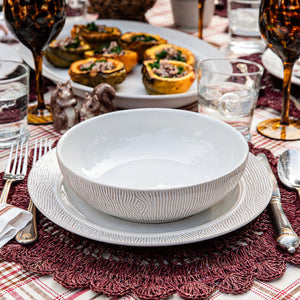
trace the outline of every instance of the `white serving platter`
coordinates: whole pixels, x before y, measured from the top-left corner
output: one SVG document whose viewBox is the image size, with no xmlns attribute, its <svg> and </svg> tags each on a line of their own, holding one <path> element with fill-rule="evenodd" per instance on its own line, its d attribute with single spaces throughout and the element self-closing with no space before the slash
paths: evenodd
<svg viewBox="0 0 300 300">
<path fill-rule="evenodd" d="M 0 60 L 10 60 L 20 62 L 24 61 L 22 59 L 22 58 L 18 52 L 15 48 L 4 43 L 0 43 Z"/>
<path fill-rule="evenodd" d="M 274 53 L 271 49 L 268 49 L 263 53 L 262 58 L 262 62 L 265 68 L 274 76 L 278 78 L 283 79 L 283 73 L 284 75 L 283 68 L 283 64 L 279 56 Z M 300 63 L 296 63 L 293 68 L 292 83 L 297 84 L 295 85 L 300 85 Z M 296 73 L 299 74 L 299 76 L 296 76 Z"/>
<path fill-rule="evenodd" d="M 16 49 L 11 46 L 8 45 L 3 43 L 0 43 L 0 60 L 7 61 L 13 61 L 20 62 L 20 64 L 23 60 L 21 56 L 19 54 Z M 15 64 L 6 64 L 5 70 L 0 66 L 1 71 L 0 72 L 0 78 L 4 78 L 7 74 L 9 74 L 14 71 L 15 67 Z M 1 65 L 1 61 L 0 63 Z"/>
<path fill-rule="evenodd" d="M 127 221 L 107 215 L 89 206 L 85 201 L 81 199 L 65 184 L 57 162 L 55 148 L 42 157 L 31 170 L 28 180 L 28 189 L 33 201 L 41 213 L 58 225 L 78 235 L 98 241 L 121 245 L 136 246 L 163 246 L 185 244 L 209 239 L 220 236 L 233 231 L 245 225 L 257 217 L 267 206 L 271 197 L 272 183 L 265 167 L 250 153 L 246 169 L 239 184 L 232 192 L 216 205 L 196 215 L 174 222 L 158 224 L 152 224 L 136 223 Z"/>
<path fill-rule="evenodd" d="M 146 91 L 142 82 L 141 67 L 139 63 L 127 77 L 125 81 L 116 88 L 116 94 L 115 105 L 120 108 L 144 108 L 149 107 L 176 108 L 191 104 L 197 100 L 196 79 L 188 92 L 174 95 L 149 95 Z M 140 22 L 119 20 L 102 19 L 95 22 L 98 24 L 103 24 L 120 28 L 123 33 L 128 32 L 146 32 L 160 35 L 170 43 L 187 48 L 194 53 L 197 61 L 204 58 L 215 57 L 224 57 L 216 48 L 200 39 L 177 30 L 173 29 L 155 26 Z M 69 78 L 68 69 L 54 67 L 44 59 L 43 68 L 43 75 L 51 80 L 55 82 L 66 82 Z M 76 83 L 72 83 L 73 91 L 79 96 L 84 96 L 86 92 L 91 92 L 92 88 Z M 29 64 L 32 68 L 34 66 L 31 52 L 25 46 L 21 46 L 21 54 L 25 62 Z M 58 38 L 63 38 L 70 35 L 70 31 L 74 23 L 68 21 L 64 27 Z"/>
</svg>

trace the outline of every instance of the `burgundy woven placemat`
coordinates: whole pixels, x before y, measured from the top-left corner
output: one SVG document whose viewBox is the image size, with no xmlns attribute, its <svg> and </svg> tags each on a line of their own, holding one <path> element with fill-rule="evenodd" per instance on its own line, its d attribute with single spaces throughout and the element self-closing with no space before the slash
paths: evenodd
<svg viewBox="0 0 300 300">
<path fill-rule="evenodd" d="M 300 250 L 292 255 L 286 253 L 277 246 L 270 211 L 268 207 L 258 218 L 242 228 L 231 233 L 208 241 L 179 246 L 148 248 L 130 247 L 106 244 L 81 237 L 69 232 L 54 224 L 43 216 L 39 214 L 39 240 L 35 244 L 23 246 L 11 241 L 0 250 L 0 258 L 18 263 L 26 270 L 43 274 L 52 274 L 54 279 L 67 288 L 89 288 L 96 292 L 102 293 L 109 296 L 120 296 L 131 293 L 142 299 L 159 299 L 175 293 L 186 299 L 203 299 L 217 289 L 225 293 L 239 294 L 249 290 L 255 279 L 267 281 L 280 277 L 285 271 L 286 263 L 300 265 Z M 280 184 L 284 209 L 295 231 L 300 235 L 300 202 L 295 192 L 286 189 Z M 22 182 L 13 186 L 9 197 L 9 203 L 26 208 L 28 203 L 27 178 Z M 277 160 L 268 150 L 254 148 L 250 143 L 250 150 L 255 155 L 260 152 L 266 153 L 275 173 Z M 0 190 L 4 186 L 1 173 Z"/>
</svg>

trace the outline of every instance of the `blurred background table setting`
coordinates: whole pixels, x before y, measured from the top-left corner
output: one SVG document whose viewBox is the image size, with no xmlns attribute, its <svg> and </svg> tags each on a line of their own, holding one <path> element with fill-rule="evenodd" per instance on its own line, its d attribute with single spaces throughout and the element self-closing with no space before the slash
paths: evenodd
<svg viewBox="0 0 300 300">
<path fill-rule="evenodd" d="M 297 154 L 300 149 L 300 74 L 299 52 L 300 46 L 300 1 L 294 0 L 283 6 L 287 11 L 268 10 L 280 0 L 144 0 L 95 0 L 41 1 L 31 1 L 32 8 L 22 10 L 22 1 L 4 0 L 0 18 L 0 189 L 4 191 L 11 144 L 26 145 L 28 151 L 15 156 L 15 170 L 7 173 L 20 173 L 23 161 L 26 176 L 10 186 L 7 203 L 34 219 L 14 238 L 19 228 L 0 247 L 0 299 L 300 299 L 300 255 L 298 236 L 300 232 L 300 200 L 297 191 Z M 93 75 L 79 77 L 85 72 L 90 72 L 95 64 L 111 60 L 117 71 L 105 81 L 92 82 Z M 119 44 L 111 43 L 96 49 L 97 39 L 85 40 L 86 27 L 118 35 Z M 81 65 L 56 51 L 65 42 L 69 50 L 81 46 L 86 53 L 80 53 Z M 134 33 L 149 42 L 158 41 L 155 50 L 134 48 L 139 40 Z M 116 53 L 134 53 L 130 61 L 114 60 Z M 261 162 L 263 154 L 267 157 L 274 179 Z M 170 56 L 175 50 L 177 62 L 164 61 L 159 55 Z M 115 52 L 113 57 L 102 56 L 107 48 Z M 171 80 L 165 76 L 174 70 L 178 73 Z M 25 90 L 23 97 L 7 97 Z M 2 226 L 9 224 L 6 218 L 0 225 L 0 239 Z M 6 135 L 9 126 L 9 134 L 18 132 L 18 137 Z M 0 218 L 7 212 L 0 207 Z M 281 241 L 288 235 L 292 242 Z M 22 98 L 29 105 L 21 106 Z M 105 181 L 98 185 L 98 177 Z"/>
</svg>

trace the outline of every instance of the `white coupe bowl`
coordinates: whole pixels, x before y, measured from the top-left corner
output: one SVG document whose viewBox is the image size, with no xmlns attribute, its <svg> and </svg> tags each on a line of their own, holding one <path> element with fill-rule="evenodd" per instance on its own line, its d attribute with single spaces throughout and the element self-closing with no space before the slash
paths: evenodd
<svg viewBox="0 0 300 300">
<path fill-rule="evenodd" d="M 57 146 L 57 158 L 64 180 L 75 193 L 93 207 L 113 216 L 133 221 L 150 223 L 169 222 L 187 217 L 209 208 L 225 197 L 237 184 L 244 171 L 248 155 L 248 145 L 243 136 L 235 129 L 221 121 L 194 112 L 172 109 L 155 109 L 149 108 L 120 111 L 106 114 L 85 121 L 73 127 L 63 135 Z"/>
</svg>

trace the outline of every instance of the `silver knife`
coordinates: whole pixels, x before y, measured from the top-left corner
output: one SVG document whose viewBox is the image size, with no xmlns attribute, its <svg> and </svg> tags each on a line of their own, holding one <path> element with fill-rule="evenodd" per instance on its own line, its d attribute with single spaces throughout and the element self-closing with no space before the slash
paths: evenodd
<svg viewBox="0 0 300 300">
<path fill-rule="evenodd" d="M 279 245 L 289 253 L 294 253 L 299 246 L 300 242 L 299 238 L 292 228 L 290 223 L 285 214 L 282 207 L 280 191 L 278 186 L 276 178 L 271 168 L 266 155 L 262 153 L 258 153 L 257 157 L 262 164 L 265 166 L 271 177 L 273 182 L 273 188 L 272 197 L 269 203 L 273 214 L 278 235 L 277 240 L 276 240 Z"/>
</svg>

